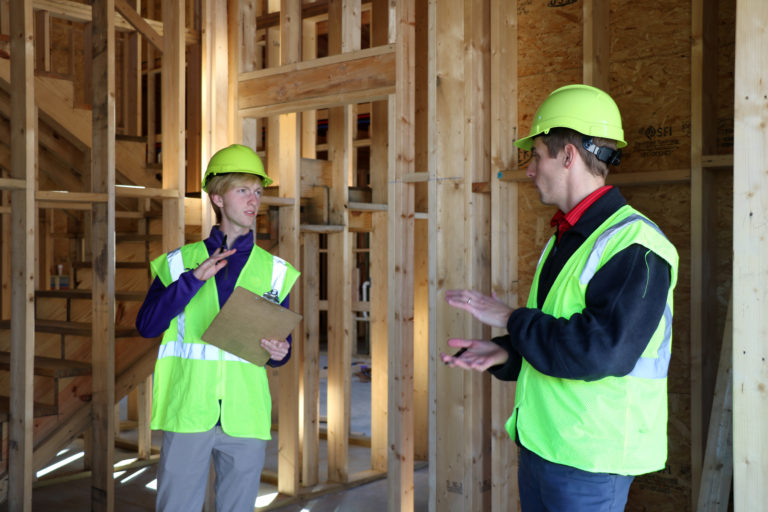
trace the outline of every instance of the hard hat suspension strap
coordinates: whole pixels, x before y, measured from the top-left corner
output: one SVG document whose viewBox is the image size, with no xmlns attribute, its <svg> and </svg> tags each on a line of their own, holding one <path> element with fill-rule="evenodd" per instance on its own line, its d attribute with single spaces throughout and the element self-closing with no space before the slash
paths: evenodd
<svg viewBox="0 0 768 512">
<path fill-rule="evenodd" d="M 594 142 L 594 137 L 584 136 L 582 146 L 583 144 L 584 149 L 593 154 L 601 161 L 609 165 L 618 166 L 621 159 L 621 149 L 613 149 L 603 146 L 597 146 Z"/>
</svg>

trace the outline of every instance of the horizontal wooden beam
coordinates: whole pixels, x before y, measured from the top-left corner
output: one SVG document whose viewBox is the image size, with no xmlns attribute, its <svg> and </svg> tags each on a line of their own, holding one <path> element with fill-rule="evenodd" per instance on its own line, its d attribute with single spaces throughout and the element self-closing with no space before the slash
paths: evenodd
<svg viewBox="0 0 768 512">
<path fill-rule="evenodd" d="M 0 190 L 22 190 L 26 188 L 26 180 L 21 179 L 5 178 L 0 178 Z"/>
<path fill-rule="evenodd" d="M 63 191 L 36 191 L 35 196 L 36 200 L 43 201 L 65 203 L 103 203 L 108 201 L 108 194 L 104 193 L 73 192 Z"/>
<path fill-rule="evenodd" d="M 345 226 L 341 225 L 331 225 L 323 224 L 315 225 L 305 224 L 301 224 L 300 227 L 301 232 L 316 233 L 324 234 L 331 233 L 338 233 L 343 232 Z"/>
<path fill-rule="evenodd" d="M 241 117 L 259 117 L 384 99 L 394 92 L 395 76 L 395 54 L 393 45 L 383 46 L 240 74 L 238 90 L 238 107 Z"/>
<path fill-rule="evenodd" d="M 680 183 L 690 183 L 690 169 L 681 169 L 679 170 L 656 171 L 646 172 L 614 173 L 608 175 L 606 182 L 612 185 L 626 186 L 641 185 L 650 185 Z M 526 182 L 531 180 L 526 175 L 526 171 L 517 170 L 513 171 L 499 171 L 499 181 L 520 182 Z"/>
<path fill-rule="evenodd" d="M 294 198 L 286 197 L 262 196 L 261 205 L 270 206 L 293 206 L 296 202 Z"/>
<path fill-rule="evenodd" d="M 429 174 L 426 172 L 414 172 L 412 173 L 404 174 L 402 178 L 402 183 L 412 183 L 427 182 L 429 178 Z"/>
<path fill-rule="evenodd" d="M 180 194 L 179 190 L 175 189 L 167 189 L 148 187 L 121 185 L 115 185 L 115 196 L 118 197 L 143 198 L 154 199 L 178 199 Z"/>
<path fill-rule="evenodd" d="M 349 202 L 349 211 L 387 211 L 387 204 L 369 203 L 353 202 Z"/>
<path fill-rule="evenodd" d="M 732 154 L 724 154 L 720 155 L 704 155 L 702 158 L 702 167 L 709 168 L 732 168 L 734 159 Z"/>
<path fill-rule="evenodd" d="M 48 11 L 52 17 L 73 21 L 86 23 L 92 21 L 92 10 L 90 5 L 67 0 L 33 0 L 33 9 Z M 134 27 L 119 13 L 115 17 L 115 30 L 134 31 Z M 186 31 L 185 43 L 188 45 L 200 42 L 200 32 L 188 28 Z M 163 25 L 161 21 L 149 19 L 144 19 L 144 22 L 156 32 L 160 38 L 163 34 Z"/>
<path fill-rule="evenodd" d="M 59 209 L 70 210 L 87 211 L 92 209 L 93 203 L 89 202 L 83 202 L 49 201 L 44 200 L 42 201 L 37 201 L 35 206 L 41 209 Z M 127 211 L 119 210 L 115 212 L 115 218 L 134 219 L 141 219 L 146 218 L 147 215 L 143 212 L 137 211 Z M 10 213 L 10 208 L 7 212 L 3 210 L 6 207 L 0 207 L 0 214 Z"/>
</svg>

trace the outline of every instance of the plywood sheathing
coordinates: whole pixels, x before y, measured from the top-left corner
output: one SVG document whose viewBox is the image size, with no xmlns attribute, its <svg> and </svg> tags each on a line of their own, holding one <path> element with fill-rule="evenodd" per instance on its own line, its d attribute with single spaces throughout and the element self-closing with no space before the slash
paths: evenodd
<svg viewBox="0 0 768 512">
<path fill-rule="evenodd" d="M 620 166 L 621 172 L 640 172 L 690 168 L 691 76 L 691 5 L 686 3 L 643 5 L 622 1 L 611 3 L 611 25 L 610 90 L 622 112 L 627 150 Z M 690 320 L 690 187 L 684 183 L 679 185 L 624 187 L 622 191 L 629 203 L 653 219 L 677 248 L 680 256 L 678 285 L 675 294 L 672 359 L 669 370 L 669 415 L 668 430 L 669 454 L 666 467 L 663 471 L 637 478 L 631 492 L 628 510 L 640 510 L 644 503 L 652 503 L 661 510 L 686 510 L 691 508 L 691 406 L 690 367 L 691 354 L 689 330 Z"/>
</svg>

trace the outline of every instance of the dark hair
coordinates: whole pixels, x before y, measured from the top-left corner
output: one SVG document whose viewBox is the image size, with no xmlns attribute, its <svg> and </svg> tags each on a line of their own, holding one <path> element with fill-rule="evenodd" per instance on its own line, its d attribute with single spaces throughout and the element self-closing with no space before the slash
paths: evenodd
<svg viewBox="0 0 768 512">
<path fill-rule="evenodd" d="M 590 173 L 596 176 L 606 177 L 608 173 L 608 165 L 604 162 L 598 159 L 596 155 L 586 150 L 583 145 L 584 135 L 572 129 L 557 127 L 550 130 L 548 134 L 543 134 L 539 136 L 546 147 L 550 157 L 556 156 L 568 144 L 572 144 L 577 148 L 582 159 L 586 164 Z M 593 141 L 595 145 L 609 148 L 613 150 L 617 149 L 617 143 L 615 140 L 598 137 L 593 137 Z"/>
</svg>

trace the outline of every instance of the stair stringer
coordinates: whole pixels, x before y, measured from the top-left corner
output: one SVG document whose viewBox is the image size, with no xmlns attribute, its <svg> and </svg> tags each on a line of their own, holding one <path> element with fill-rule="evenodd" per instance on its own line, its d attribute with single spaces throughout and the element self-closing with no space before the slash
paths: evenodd
<svg viewBox="0 0 768 512">
<path fill-rule="evenodd" d="M 82 150 L 90 149 L 92 145 L 92 111 L 74 107 L 74 86 L 71 81 L 43 76 L 35 76 L 35 97 L 40 117 L 57 130 L 63 136 Z M 149 187 L 157 187 L 161 185 L 156 176 L 156 170 L 146 168 L 146 144 L 142 143 L 142 150 L 136 151 L 137 142 L 117 140 L 115 144 L 115 168 L 125 183 Z M 10 61 L 0 58 L 0 87 L 10 93 Z"/>
</svg>

